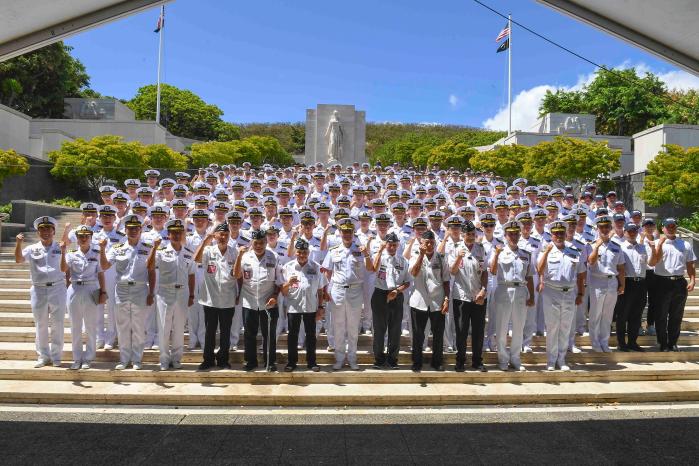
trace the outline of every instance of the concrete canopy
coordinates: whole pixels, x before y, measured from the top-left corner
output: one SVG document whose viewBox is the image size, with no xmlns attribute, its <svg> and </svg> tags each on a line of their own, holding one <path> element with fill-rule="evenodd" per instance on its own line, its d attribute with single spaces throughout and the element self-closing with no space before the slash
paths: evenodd
<svg viewBox="0 0 699 466">
<path fill-rule="evenodd" d="M 0 61 L 6 60 L 61 40 L 71 35 L 116 19 L 133 14 L 166 2 L 167 0 L 7 0 L 0 0 Z"/>
<path fill-rule="evenodd" d="M 699 74 L 699 2 L 694 0 L 539 0 L 539 2 L 624 40 L 664 59 L 698 76 Z"/>
</svg>

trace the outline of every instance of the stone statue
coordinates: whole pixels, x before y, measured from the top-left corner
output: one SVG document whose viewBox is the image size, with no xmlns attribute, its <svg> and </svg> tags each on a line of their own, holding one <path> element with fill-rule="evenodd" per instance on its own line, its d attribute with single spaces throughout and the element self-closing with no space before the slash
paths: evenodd
<svg viewBox="0 0 699 466">
<path fill-rule="evenodd" d="M 339 111 L 334 110 L 330 119 L 324 136 L 328 138 L 327 153 L 329 159 L 328 163 L 338 162 L 342 160 L 343 130 L 339 118 Z"/>
</svg>

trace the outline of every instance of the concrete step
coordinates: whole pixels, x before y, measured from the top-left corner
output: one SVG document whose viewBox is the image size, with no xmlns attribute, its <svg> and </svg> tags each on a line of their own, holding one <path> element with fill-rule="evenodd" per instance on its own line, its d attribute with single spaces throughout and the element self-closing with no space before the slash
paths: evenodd
<svg viewBox="0 0 699 466">
<path fill-rule="evenodd" d="M 359 372 L 346 369 L 334 372 L 330 366 L 324 367 L 317 373 L 300 366 L 292 373 L 283 372 L 267 373 L 262 369 L 248 373 L 240 369 L 197 371 L 198 363 L 185 364 L 181 370 L 160 371 L 158 364 L 145 364 L 142 370 L 115 371 L 113 363 L 97 362 L 88 370 L 67 370 L 68 361 L 58 368 L 49 366 L 37 369 L 33 367 L 35 361 L 0 361 L 0 380 L 43 380 L 85 382 L 116 382 L 187 383 L 217 383 L 238 384 L 242 383 L 273 384 L 352 384 L 455 383 L 459 384 L 482 383 L 522 383 L 545 382 L 549 383 L 599 381 L 611 382 L 635 380 L 676 380 L 699 379 L 699 367 L 693 362 L 675 362 L 648 364 L 628 362 L 619 364 L 612 368 L 596 364 L 577 364 L 568 372 L 557 371 L 549 372 L 544 365 L 531 365 L 526 372 L 502 371 L 495 369 L 485 373 L 473 371 L 455 372 L 451 366 L 444 372 L 429 370 L 418 373 L 413 373 L 407 365 L 397 370 L 376 370 L 368 366 L 361 366 Z"/>
<path fill-rule="evenodd" d="M 5 267 L 5 264 L 9 264 L 6 261 L 0 268 L 0 280 L 7 278 L 21 278 L 30 279 L 28 265 L 23 264 L 23 268 L 11 267 Z"/>
<path fill-rule="evenodd" d="M 45 381 L 1 380 L 0 385 L 0 402 L 9 403 L 137 404 L 156 405 L 234 405 L 295 406 L 398 406 L 489 404 L 629 403 L 694 401 L 699 399 L 699 380 L 595 382 L 526 383 L 450 384 L 435 383 L 379 384 L 272 384 L 242 383 L 224 384 L 131 382 L 127 383 L 102 382 L 78 383 L 71 381 Z"/>
<path fill-rule="evenodd" d="M 33 325 L 31 326 L 10 326 L 0 327 L 0 342 L 35 342 L 35 329 Z M 685 346 L 699 346 L 699 334 L 695 332 L 683 332 L 680 337 L 679 344 Z M 371 349 L 373 344 L 373 336 L 369 335 L 358 335 L 358 348 Z M 656 337 L 652 336 L 639 336 L 637 341 L 642 346 L 653 347 L 656 343 Z M 532 348 L 544 348 L 546 344 L 546 338 L 541 336 L 534 336 L 532 340 Z M 582 347 L 586 347 L 591 345 L 589 336 L 576 336 L 576 345 Z M 317 337 L 317 348 L 325 348 L 327 345 L 327 336 L 322 334 Z M 280 334 L 277 340 L 277 344 L 282 347 L 287 347 L 288 334 Z M 403 336 L 401 339 L 401 348 L 407 348 L 410 346 L 412 341 L 410 336 Z M 65 327 L 65 343 L 72 341 L 72 336 L 69 327 Z M 185 330 L 185 345 L 189 339 L 189 334 Z M 471 345 L 470 338 L 467 341 L 467 345 Z M 431 336 L 428 340 L 431 345 L 432 341 Z M 611 341 L 615 341 L 613 336 Z"/>
<path fill-rule="evenodd" d="M 17 290 L 19 289 L 27 291 L 27 297 L 23 299 L 29 299 L 29 290 L 32 284 L 30 279 L 28 278 L 0 278 L 0 296 L 3 296 L 3 289 L 13 289 Z"/>
<path fill-rule="evenodd" d="M 16 263 L 14 259 L 10 260 L 0 260 L 0 269 L 24 270 L 27 274 L 27 278 L 29 275 L 29 264 L 26 262 L 20 264 Z M 0 278 L 4 277 L 0 272 Z"/>
<path fill-rule="evenodd" d="M 595 363 L 612 365 L 622 362 L 659 362 L 696 361 L 699 357 L 699 347 L 691 346 L 681 346 L 682 352 L 658 352 L 649 350 L 643 353 L 631 352 L 624 352 L 596 353 L 584 347 L 582 353 L 576 354 L 569 353 L 567 359 L 568 363 L 577 364 Z M 0 360 L 35 360 L 37 356 L 34 343 L 24 342 L 0 342 Z M 537 352 L 522 354 L 522 364 L 546 364 L 546 353 L 542 350 Z M 119 357 L 118 349 L 112 350 L 98 350 L 96 358 L 97 362 L 117 362 Z M 335 353 L 320 349 L 317 352 L 317 364 L 331 364 L 335 362 Z M 202 351 L 184 351 L 182 363 L 200 363 L 202 359 Z M 369 349 L 358 349 L 358 364 L 372 364 L 374 360 L 373 355 Z M 156 363 L 159 359 L 159 350 L 145 350 L 143 363 Z M 243 360 L 242 341 L 239 350 L 231 353 L 230 360 L 232 364 L 242 364 Z M 497 353 L 487 351 L 484 355 L 484 364 L 497 365 Z M 277 361 L 280 365 L 286 362 L 286 348 L 278 345 L 277 352 Z M 411 354 L 407 351 L 400 351 L 399 358 L 399 364 L 411 364 Z M 72 353 L 69 345 L 65 345 L 62 359 L 66 361 L 72 360 Z M 445 353 L 444 358 L 445 364 L 455 364 L 455 353 Z M 305 364 L 305 351 L 299 351 L 299 364 Z M 431 353 L 425 352 L 426 365 L 429 360 Z M 258 351 L 258 362 L 261 363 L 262 358 L 261 351 Z"/>
</svg>

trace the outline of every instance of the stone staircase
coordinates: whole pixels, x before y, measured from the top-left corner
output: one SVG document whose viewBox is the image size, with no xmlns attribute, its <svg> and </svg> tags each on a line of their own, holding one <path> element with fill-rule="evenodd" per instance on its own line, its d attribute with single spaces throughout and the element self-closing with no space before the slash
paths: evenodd
<svg viewBox="0 0 699 466">
<path fill-rule="evenodd" d="M 401 369 L 392 371 L 372 371 L 371 336 L 359 335 L 359 360 L 362 370 L 332 372 L 330 368 L 335 354 L 325 351 L 327 344 L 324 334 L 318 338 L 318 362 L 323 368 L 319 374 L 299 369 L 293 373 L 242 372 L 241 367 L 243 359 L 242 348 L 230 354 L 234 370 L 203 372 L 195 371 L 202 358 L 201 350 L 185 352 L 183 370 L 157 371 L 158 351 L 146 351 L 143 371 L 114 371 L 113 366 L 118 360 L 118 351 L 99 350 L 93 369 L 73 372 L 67 368 L 72 359 L 70 348 L 71 335 L 67 329 L 63 368 L 33 368 L 35 358 L 33 321 L 29 299 L 30 280 L 27 266 L 14 264 L 12 244 L 5 244 L 0 249 L 0 403 L 59 403 L 168 405 L 367 406 L 418 405 L 591 403 L 699 401 L 699 292 L 693 292 L 687 302 L 680 345 L 682 352 L 657 353 L 654 337 L 642 336 L 638 342 L 648 350 L 643 353 L 593 353 L 587 335 L 576 339 L 584 353 L 568 355 L 568 360 L 573 370 L 565 372 L 545 372 L 545 338 L 536 336 L 533 341 L 534 353 L 521 355 L 528 372 L 518 373 L 497 371 L 495 353 L 485 353 L 485 362 L 490 372 L 453 372 L 454 354 L 445 353 L 446 372 L 434 372 L 427 368 L 420 374 L 410 372 L 409 337 L 403 337 L 400 358 Z M 278 343 L 278 365 L 281 369 L 286 361 L 286 335 L 280 335 Z M 70 213 L 58 219 L 61 225 L 68 221 L 77 226 L 80 216 Z M 35 233 L 27 234 L 28 243 L 36 240 Z M 304 367 L 304 352 L 300 351 L 300 367 Z"/>
</svg>

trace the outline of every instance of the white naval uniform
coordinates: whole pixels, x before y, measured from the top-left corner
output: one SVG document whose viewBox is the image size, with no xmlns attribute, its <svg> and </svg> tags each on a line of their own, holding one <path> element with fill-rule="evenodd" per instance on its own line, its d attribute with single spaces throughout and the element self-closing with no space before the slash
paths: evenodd
<svg viewBox="0 0 699 466">
<path fill-rule="evenodd" d="M 493 308 L 495 312 L 498 361 L 501 369 L 506 369 L 509 363 L 518 371 L 521 365 L 520 356 L 522 346 L 523 330 L 526 319 L 526 314 L 529 310 L 526 305 L 526 301 L 529 296 L 526 280 L 534 275 L 534 266 L 529 252 L 519 248 L 514 251 L 506 244 L 497 259 L 496 287 L 493 296 Z M 509 323 L 512 322 L 512 337 L 510 349 L 506 348 Z"/>
<path fill-rule="evenodd" d="M 115 310 L 120 352 L 120 361 L 126 366 L 129 362 L 141 364 L 146 334 L 146 321 L 149 309 L 146 303 L 148 292 L 148 271 L 145 263 L 153 245 L 139 241 L 135 246 L 131 246 L 128 242 L 120 243 L 108 251 L 106 255 L 116 272 L 115 285 L 116 308 Z"/>
<path fill-rule="evenodd" d="M 619 244 L 614 240 L 610 240 L 600 245 L 598 251 L 598 258 L 594 265 L 590 265 L 588 272 L 588 285 L 590 296 L 589 325 L 589 334 L 592 347 L 594 351 L 610 352 L 608 342 L 610 334 L 614 309 L 618 295 L 617 267 L 625 263 L 624 255 Z"/>
<path fill-rule="evenodd" d="M 159 341 L 157 318 L 157 303 L 152 304 L 154 305 L 148 307 L 145 348 L 150 348 L 157 345 Z M 162 240 L 161 247 L 166 246 L 169 242 L 166 228 L 159 231 L 152 228 L 148 232 L 143 232 L 141 237 L 143 241 L 147 242 L 152 244 L 155 240 L 159 238 Z M 156 290 L 157 288 L 157 274 L 156 276 Z"/>
<path fill-rule="evenodd" d="M 66 299 L 65 276 L 60 270 L 61 252 L 58 243 L 54 242 L 46 248 L 41 242 L 25 247 L 22 251 L 22 255 L 29 264 L 32 286 L 30 290 L 31 304 L 36 330 L 36 349 L 39 359 L 47 363 L 52 360 L 54 364 L 60 364 L 62 355 L 64 340 L 64 322 L 66 310 Z"/>
<path fill-rule="evenodd" d="M 560 368 L 566 365 L 565 358 L 568 347 L 576 309 L 575 301 L 576 295 L 576 285 L 578 274 L 584 273 L 586 269 L 580 251 L 565 245 L 561 251 L 555 245 L 548 254 L 545 271 L 543 276 L 544 288 L 541 294 L 545 316 L 546 332 L 547 366 L 555 367 L 556 363 Z"/>
<path fill-rule="evenodd" d="M 192 351 L 198 344 L 203 350 L 205 334 L 205 321 L 203 308 L 198 299 L 204 277 L 203 269 L 204 265 L 203 264 L 195 264 L 195 275 L 194 304 L 188 308 L 187 326 L 189 338 L 188 347 Z M 186 247 L 192 251 L 196 251 L 206 235 L 206 231 L 203 235 L 195 231 L 186 235 Z"/>
<path fill-rule="evenodd" d="M 187 316 L 189 289 L 188 283 L 190 275 L 195 275 L 195 263 L 193 259 L 194 253 L 184 245 L 178 252 L 170 243 L 166 247 L 161 246 L 156 252 L 155 263 L 158 273 L 158 282 L 156 296 L 156 301 L 160 356 L 160 365 L 166 367 L 181 362 L 184 349 L 184 327 Z"/>
<path fill-rule="evenodd" d="M 91 247 L 84 253 L 80 248 L 67 251 L 65 260 L 70 272 L 70 279 L 71 283 L 68 289 L 67 297 L 71 326 L 73 360 L 77 363 L 91 363 L 95 358 L 98 333 L 97 319 L 100 308 L 94 299 L 96 293 L 99 289 L 98 275 L 102 270 L 99 262 L 100 254 L 99 249 Z M 86 350 L 83 352 L 82 335 L 83 324 L 87 335 Z"/>
<path fill-rule="evenodd" d="M 538 282 L 539 279 L 538 274 L 534 274 L 533 281 L 534 283 L 535 297 L 534 309 L 527 310 L 527 312 L 523 335 L 523 347 L 531 346 L 533 335 L 537 330 L 537 322 L 538 310 L 543 308 L 543 301 L 537 290 Z M 521 237 L 517 246 L 531 253 L 531 261 L 535 266 L 538 261 L 539 250 L 541 246 L 541 242 L 538 238 L 531 236 L 528 238 Z"/>
<path fill-rule="evenodd" d="M 328 303 L 328 309 L 332 317 L 332 326 L 334 335 L 336 367 L 341 367 L 346 357 L 350 365 L 357 365 L 357 347 L 359 323 L 361 316 L 361 307 L 363 303 L 363 283 L 367 275 L 365 259 L 359 249 L 358 243 L 354 241 L 346 248 L 343 242 L 329 250 L 321 266 L 332 273 L 329 285 L 329 293 L 332 301 Z"/>
<path fill-rule="evenodd" d="M 97 339 L 98 343 L 113 346 L 117 335 L 117 330 L 115 310 L 116 309 L 115 288 L 116 273 L 114 267 L 112 267 L 104 271 L 105 288 L 107 293 L 107 300 L 105 305 L 99 305 L 99 311 L 97 317 L 98 334 Z M 107 239 L 107 245 L 106 252 L 108 252 L 116 245 L 125 241 L 126 237 L 125 233 L 118 231 L 115 225 L 111 231 L 107 231 L 103 228 L 93 235 L 93 242 L 98 243 L 103 239 Z M 106 321 L 105 318 L 105 310 L 106 312 Z"/>
<path fill-rule="evenodd" d="M 487 240 L 484 236 L 481 242 L 484 248 L 487 272 L 487 292 L 486 309 L 487 321 L 484 339 L 484 350 L 489 349 L 494 351 L 496 347 L 496 314 L 493 301 L 493 297 L 496 286 L 495 276 L 490 273 L 490 269 L 487 265 L 490 261 L 494 249 L 499 245 L 504 243 L 494 235 L 491 241 Z"/>
<path fill-rule="evenodd" d="M 238 281 L 236 300 L 234 302 L 235 309 L 232 321 L 231 329 L 230 344 L 231 347 L 237 347 L 239 342 L 241 333 L 243 329 L 243 315 L 242 306 L 238 301 L 240 290 L 240 281 Z M 241 231 L 240 231 L 237 238 L 229 238 L 228 247 L 236 250 L 240 246 L 250 246 L 250 241 L 249 237 Z"/>
</svg>

